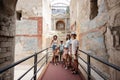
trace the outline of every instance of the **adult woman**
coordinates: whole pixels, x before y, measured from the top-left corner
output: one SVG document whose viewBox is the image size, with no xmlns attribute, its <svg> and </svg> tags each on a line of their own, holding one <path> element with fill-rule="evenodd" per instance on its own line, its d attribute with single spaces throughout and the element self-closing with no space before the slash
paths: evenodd
<svg viewBox="0 0 120 80">
<path fill-rule="evenodd" d="M 55 50 L 58 45 L 57 35 L 54 35 L 52 40 L 51 43 L 52 48 L 53 52 L 53 56 L 52 61 L 54 63 L 55 54 Z"/>
</svg>

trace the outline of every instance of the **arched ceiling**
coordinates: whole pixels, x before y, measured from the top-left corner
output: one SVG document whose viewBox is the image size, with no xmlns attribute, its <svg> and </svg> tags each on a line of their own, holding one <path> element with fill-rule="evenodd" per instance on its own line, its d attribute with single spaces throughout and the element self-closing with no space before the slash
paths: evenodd
<svg viewBox="0 0 120 80">
<path fill-rule="evenodd" d="M 50 0 L 51 2 L 52 15 L 53 14 L 58 14 L 56 15 L 61 14 L 64 15 L 62 14 L 67 14 L 68 13 L 69 3 L 70 5 L 70 0 Z"/>
<path fill-rule="evenodd" d="M 51 2 L 51 6 L 69 6 L 70 2 L 70 0 L 50 0 Z"/>
</svg>

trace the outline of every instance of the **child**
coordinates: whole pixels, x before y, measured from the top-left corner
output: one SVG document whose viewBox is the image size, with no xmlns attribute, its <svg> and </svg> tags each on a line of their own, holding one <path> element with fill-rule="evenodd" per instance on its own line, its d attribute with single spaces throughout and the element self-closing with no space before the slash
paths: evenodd
<svg viewBox="0 0 120 80">
<path fill-rule="evenodd" d="M 63 60 L 63 64 L 65 68 L 66 69 L 67 69 L 67 65 L 68 53 L 68 47 L 66 46 L 64 47 Z"/>
<path fill-rule="evenodd" d="M 60 41 L 59 50 L 60 50 L 59 54 L 60 52 L 59 56 L 60 54 L 60 63 L 62 61 L 61 58 L 63 54 L 64 46 L 63 41 Z"/>
<path fill-rule="evenodd" d="M 55 65 L 59 64 L 58 63 L 59 55 L 59 47 L 56 47 L 55 51 L 54 60 Z"/>
</svg>

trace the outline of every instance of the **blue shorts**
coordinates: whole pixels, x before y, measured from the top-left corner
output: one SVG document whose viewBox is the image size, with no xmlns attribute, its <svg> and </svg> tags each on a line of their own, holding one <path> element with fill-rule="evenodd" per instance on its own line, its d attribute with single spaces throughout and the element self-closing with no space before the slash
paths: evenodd
<svg viewBox="0 0 120 80">
<path fill-rule="evenodd" d="M 56 49 L 57 45 L 53 45 L 52 47 L 53 51 Z"/>
</svg>

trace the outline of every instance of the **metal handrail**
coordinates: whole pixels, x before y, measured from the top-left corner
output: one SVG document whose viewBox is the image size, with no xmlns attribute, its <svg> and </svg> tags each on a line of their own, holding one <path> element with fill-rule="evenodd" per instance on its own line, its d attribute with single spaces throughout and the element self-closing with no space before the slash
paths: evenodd
<svg viewBox="0 0 120 80">
<path fill-rule="evenodd" d="M 87 55 L 87 62 L 79 56 L 78 58 L 84 62 L 86 65 L 87 63 L 87 70 L 88 80 L 92 79 L 91 78 L 91 68 L 93 70 L 100 76 L 105 80 L 106 80 L 106 77 L 105 77 L 99 73 L 92 67 L 91 62 L 91 58 L 92 58 L 110 67 L 118 71 L 120 71 L 120 67 L 114 64 L 108 62 L 101 59 L 99 58 L 101 57 L 98 57 L 90 53 L 85 52 L 81 50 L 78 50 L 81 52 Z M 86 71 L 83 66 L 79 63 L 82 69 L 86 72 Z"/>
<path fill-rule="evenodd" d="M 0 74 L 20 64 L 20 63 L 25 62 L 25 61 L 34 57 L 34 65 L 29 69 L 20 78 L 18 78 L 18 80 L 21 80 L 27 73 L 34 68 L 34 74 L 33 77 L 31 79 L 33 79 L 34 78 L 34 80 L 36 80 L 37 77 L 36 75 L 38 72 L 44 65 L 43 63 L 42 66 L 40 67 L 40 69 L 37 70 L 37 64 L 42 61 L 46 57 L 46 61 L 43 62 L 46 63 L 48 62 L 48 59 L 49 57 L 48 57 L 48 54 L 49 52 L 48 52 L 48 49 L 50 49 L 51 47 L 41 50 L 40 52 L 38 52 L 23 59 L 16 62 L 1 69 L 0 69 Z M 42 52 L 46 51 L 46 54 L 40 60 L 37 59 L 38 54 L 42 53 Z M 47 57 L 46 56 L 47 56 Z"/>
<path fill-rule="evenodd" d="M 48 49 L 49 49 L 51 48 L 47 48 L 43 50 L 41 50 L 41 51 L 34 54 L 23 59 L 16 62 L 1 69 L 0 70 L 0 74 L 8 70 L 9 69 L 10 69 L 18 65 L 23 62 L 24 62 L 29 59 L 33 57 L 34 57 L 34 65 L 23 74 L 18 80 L 21 80 L 30 70 L 34 68 L 34 74 L 32 78 L 30 79 L 32 80 L 32 79 L 36 80 L 37 74 L 44 64 L 48 62 L 48 57 L 49 59 L 48 52 L 49 54 Z M 81 50 L 78 50 L 81 52 L 87 55 L 87 62 L 79 56 L 78 58 L 82 60 L 83 62 L 87 64 L 87 72 L 84 67 L 79 63 L 81 67 L 81 69 L 82 67 L 84 71 L 85 69 L 85 73 L 86 72 L 88 76 L 88 80 L 92 79 L 91 78 L 91 69 L 92 69 L 99 75 L 105 80 L 107 79 L 105 78 L 100 74 L 96 72 L 98 71 L 95 71 L 96 70 L 92 67 L 91 63 L 90 59 L 91 61 L 91 57 L 92 58 L 110 67 L 116 70 L 120 71 L 120 67 L 118 66 L 103 60 L 96 56 L 89 53 L 85 52 Z M 45 51 L 46 51 L 46 54 L 39 60 L 37 59 L 37 55 Z M 43 60 L 45 57 L 46 59 L 46 60 L 38 70 L 37 69 L 37 64 Z"/>
</svg>

